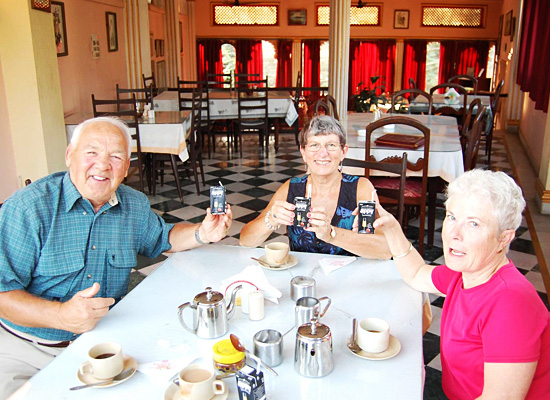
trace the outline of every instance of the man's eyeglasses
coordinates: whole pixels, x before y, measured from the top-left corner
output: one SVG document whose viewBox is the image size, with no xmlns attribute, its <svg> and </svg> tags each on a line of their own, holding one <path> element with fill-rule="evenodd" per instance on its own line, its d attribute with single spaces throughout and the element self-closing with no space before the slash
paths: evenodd
<svg viewBox="0 0 550 400">
<path fill-rule="evenodd" d="M 334 152 L 338 151 L 341 147 L 341 144 L 337 142 L 330 142 L 323 144 L 315 142 L 311 142 L 311 143 L 306 144 L 305 148 L 310 152 L 314 153 L 320 151 L 321 147 L 324 146 L 327 151 L 330 152 Z"/>
</svg>

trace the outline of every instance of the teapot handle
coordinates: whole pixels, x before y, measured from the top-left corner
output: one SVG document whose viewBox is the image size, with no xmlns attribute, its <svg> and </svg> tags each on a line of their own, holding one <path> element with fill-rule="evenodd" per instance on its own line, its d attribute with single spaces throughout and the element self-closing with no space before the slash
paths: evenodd
<svg viewBox="0 0 550 400">
<path fill-rule="evenodd" d="M 181 325 L 189 332 L 193 334 L 196 334 L 196 331 L 189 328 L 184 321 L 183 318 L 182 314 L 184 309 L 188 307 L 197 309 L 195 308 L 197 307 L 193 305 L 189 302 L 183 304 L 178 307 L 178 317 Z"/>
</svg>

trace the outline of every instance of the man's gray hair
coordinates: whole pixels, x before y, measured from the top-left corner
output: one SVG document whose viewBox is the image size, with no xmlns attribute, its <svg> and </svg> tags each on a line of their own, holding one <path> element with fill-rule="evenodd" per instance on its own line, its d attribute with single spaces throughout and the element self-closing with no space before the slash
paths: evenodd
<svg viewBox="0 0 550 400">
<path fill-rule="evenodd" d="M 103 117 L 98 117 L 86 120 L 78 125 L 75 129 L 71 138 L 70 142 L 73 147 L 76 147 L 80 138 L 82 131 L 88 126 L 95 123 L 107 123 L 112 125 L 119 129 L 123 134 L 126 140 L 127 146 L 127 156 L 130 157 L 131 151 L 131 142 L 132 140 L 130 130 L 126 123 L 122 120 L 118 118 L 105 116 Z"/>
<path fill-rule="evenodd" d="M 513 179 L 503 172 L 499 171 L 495 172 L 488 170 L 474 169 L 465 173 L 450 183 L 447 189 L 447 199 L 456 196 L 463 196 L 467 198 L 474 195 L 487 199 L 490 203 L 499 225 L 499 234 L 508 229 L 516 230 L 521 223 L 522 217 L 522 213 L 526 205 L 521 189 Z"/>
<path fill-rule="evenodd" d="M 339 137 L 339 141 L 342 146 L 346 145 L 346 135 L 342 126 L 339 121 L 330 116 L 324 115 L 320 115 L 311 119 L 309 123 L 303 128 L 299 135 L 299 143 L 302 148 L 306 145 L 309 137 L 313 136 L 335 134 Z"/>
</svg>

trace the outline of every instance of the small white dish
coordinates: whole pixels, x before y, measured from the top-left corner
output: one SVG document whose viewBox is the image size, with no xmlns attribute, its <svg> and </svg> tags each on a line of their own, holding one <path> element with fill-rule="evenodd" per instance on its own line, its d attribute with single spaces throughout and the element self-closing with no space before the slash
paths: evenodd
<svg viewBox="0 0 550 400">
<path fill-rule="evenodd" d="M 124 382 L 132 377 L 135 373 L 137 369 L 137 361 L 132 357 L 126 354 L 123 354 L 124 365 L 123 366 L 123 371 L 129 368 L 133 368 L 133 372 L 126 378 L 119 381 L 115 381 L 101 385 L 93 386 L 93 388 L 104 388 L 108 387 L 115 386 Z M 83 363 L 81 368 L 79 368 L 77 375 L 78 379 L 84 384 L 91 384 L 103 381 L 94 377 L 91 372 L 91 365 L 89 361 Z"/>
<path fill-rule="evenodd" d="M 272 264 L 268 262 L 265 255 L 261 256 L 259 259 L 266 264 L 270 266 L 268 267 L 262 263 L 258 263 L 262 266 L 262 268 L 270 270 L 285 270 L 293 267 L 297 265 L 298 261 L 298 260 L 294 255 L 290 254 L 288 260 L 285 264 Z"/>
<path fill-rule="evenodd" d="M 369 353 L 362 350 L 357 351 L 353 350 L 347 345 L 346 346 L 351 353 L 361 358 L 375 361 L 380 360 L 384 360 L 392 358 L 400 352 L 401 348 L 401 344 L 399 340 L 394 336 L 390 334 L 390 338 L 388 348 L 384 352 L 378 353 Z M 351 336 L 348 340 L 348 344 L 351 340 Z"/>
<path fill-rule="evenodd" d="M 176 383 L 171 382 L 164 394 L 164 400 L 184 400 L 184 396 L 180 394 L 179 385 L 175 384 Z M 225 391 L 221 394 L 214 395 L 210 400 L 223 400 L 227 399 L 229 393 L 226 385 L 225 387 Z"/>
</svg>

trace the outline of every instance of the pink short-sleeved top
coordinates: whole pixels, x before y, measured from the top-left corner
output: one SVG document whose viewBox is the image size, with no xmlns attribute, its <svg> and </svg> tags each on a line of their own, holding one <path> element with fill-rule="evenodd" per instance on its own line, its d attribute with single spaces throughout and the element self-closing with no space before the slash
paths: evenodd
<svg viewBox="0 0 550 400">
<path fill-rule="evenodd" d="M 550 399 L 550 314 L 531 284 L 511 262 L 501 268 L 484 284 L 468 289 L 463 288 L 462 274 L 452 270 L 445 266 L 437 266 L 432 273 L 432 280 L 437 289 L 446 295 L 441 320 L 441 353 L 443 390 L 450 399 L 474 399 L 482 394 L 484 379 L 484 363 L 522 363 L 538 361 L 536 371 L 526 399 L 533 400 Z"/>
</svg>

